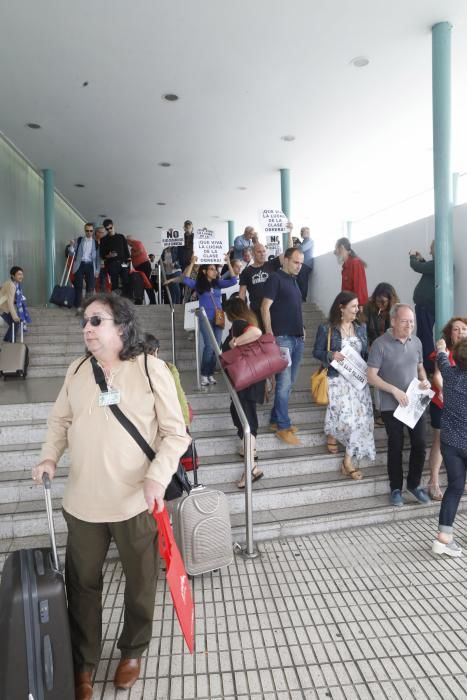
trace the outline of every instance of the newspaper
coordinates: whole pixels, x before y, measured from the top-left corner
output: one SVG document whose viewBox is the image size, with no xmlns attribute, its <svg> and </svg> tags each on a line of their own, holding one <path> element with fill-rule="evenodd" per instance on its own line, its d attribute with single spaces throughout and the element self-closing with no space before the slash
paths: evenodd
<svg viewBox="0 0 467 700">
<path fill-rule="evenodd" d="M 408 406 L 403 407 L 399 405 L 394 412 L 393 416 L 405 424 L 410 428 L 413 429 L 429 404 L 435 393 L 430 389 L 421 390 L 419 387 L 420 381 L 418 378 L 414 378 L 409 385 L 406 391 L 409 401 Z"/>
<path fill-rule="evenodd" d="M 352 347 L 348 346 L 342 354 L 345 355 L 345 359 L 340 361 L 334 360 L 331 362 L 331 366 L 335 368 L 343 377 L 351 383 L 353 387 L 359 391 L 362 391 L 367 384 L 367 365 L 360 355 Z"/>
</svg>

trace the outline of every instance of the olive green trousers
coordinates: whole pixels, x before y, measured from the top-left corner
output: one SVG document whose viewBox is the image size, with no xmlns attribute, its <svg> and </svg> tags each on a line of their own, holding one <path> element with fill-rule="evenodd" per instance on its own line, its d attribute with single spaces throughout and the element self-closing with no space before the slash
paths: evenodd
<svg viewBox="0 0 467 700">
<path fill-rule="evenodd" d="M 146 511 L 126 521 L 107 523 L 93 523 L 81 520 L 63 511 L 68 528 L 65 571 L 71 638 L 75 671 L 91 671 L 96 667 L 100 657 L 102 641 L 102 614 L 103 568 L 112 537 L 116 543 L 125 576 L 123 627 L 117 644 L 123 658 L 137 658 L 147 649 L 151 640 L 156 588 L 159 565 L 159 557 L 157 549 L 157 529 L 154 517 Z"/>
</svg>

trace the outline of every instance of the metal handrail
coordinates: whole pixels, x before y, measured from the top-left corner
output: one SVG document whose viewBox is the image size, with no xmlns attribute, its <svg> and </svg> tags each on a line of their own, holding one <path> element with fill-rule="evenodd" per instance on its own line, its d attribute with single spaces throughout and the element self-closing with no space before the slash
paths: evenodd
<svg viewBox="0 0 467 700">
<path fill-rule="evenodd" d="M 255 547 L 253 537 L 253 517 L 252 494 L 252 472 L 254 463 L 251 436 L 251 429 L 236 391 L 232 385 L 228 376 L 221 364 L 220 359 L 221 352 L 216 340 L 211 324 L 207 316 L 204 308 L 200 308 L 195 311 L 195 338 L 197 358 L 197 371 L 198 385 L 200 389 L 200 378 L 198 358 L 199 320 L 200 319 L 208 333 L 218 362 L 219 367 L 223 376 L 229 393 L 236 410 L 242 426 L 244 437 L 244 458 L 245 480 L 245 501 L 246 523 L 246 546 L 241 554 L 247 558 L 255 558 L 259 556 L 259 552 Z"/>
<path fill-rule="evenodd" d="M 176 352 L 175 329 L 175 309 L 169 287 L 169 285 L 165 285 L 165 289 L 168 298 L 171 311 L 171 331 L 172 353 L 172 363 L 176 366 Z M 158 280 L 159 302 L 162 305 L 162 277 L 164 282 L 167 282 L 167 278 L 162 259 L 160 258 L 158 268 Z"/>
</svg>

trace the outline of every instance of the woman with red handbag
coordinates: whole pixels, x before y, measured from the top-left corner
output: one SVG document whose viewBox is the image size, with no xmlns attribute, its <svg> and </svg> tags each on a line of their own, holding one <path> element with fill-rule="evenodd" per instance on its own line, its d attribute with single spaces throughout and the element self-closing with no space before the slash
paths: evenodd
<svg viewBox="0 0 467 700">
<path fill-rule="evenodd" d="M 224 314 L 222 308 L 221 289 L 237 285 L 238 279 L 234 274 L 228 254 L 224 258 L 231 275 L 231 279 L 220 279 L 217 267 L 212 264 L 200 264 L 196 280 L 191 279 L 191 274 L 193 267 L 197 262 L 197 257 L 193 255 L 190 264 L 183 273 L 183 284 L 196 291 L 198 295 L 200 308 L 204 308 L 218 344 L 220 344 L 225 323 Z M 201 385 L 205 386 L 217 383 L 213 375 L 217 358 L 211 343 L 211 339 L 205 324 L 200 322 L 200 331 L 204 342 L 204 346 L 201 363 Z"/>
<path fill-rule="evenodd" d="M 223 306 L 228 319 L 232 324 L 231 330 L 222 347 L 224 352 L 235 347 L 250 343 L 258 339 L 262 333 L 258 326 L 256 314 L 250 310 L 244 300 L 237 297 L 231 297 Z M 265 391 L 265 379 L 237 392 L 238 397 L 250 426 L 251 436 L 252 461 L 254 461 L 254 467 L 252 471 L 252 482 L 256 481 L 262 477 L 263 473 L 258 467 L 256 449 L 256 439 L 258 427 L 257 408 L 257 403 L 263 403 Z M 242 457 L 244 453 L 243 437 L 243 427 L 232 401 L 230 407 L 231 416 L 241 443 L 239 451 Z M 245 488 L 245 472 L 236 486 L 241 489 Z"/>
</svg>

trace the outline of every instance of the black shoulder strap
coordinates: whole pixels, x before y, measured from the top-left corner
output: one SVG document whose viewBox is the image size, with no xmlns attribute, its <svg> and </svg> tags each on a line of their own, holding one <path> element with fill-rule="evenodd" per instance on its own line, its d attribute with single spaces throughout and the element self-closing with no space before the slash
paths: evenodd
<svg viewBox="0 0 467 700">
<path fill-rule="evenodd" d="M 84 363 L 89 359 L 90 355 L 87 355 L 78 365 L 75 370 L 73 374 L 76 375 L 79 370 Z"/>
<path fill-rule="evenodd" d="M 125 415 L 117 405 L 114 404 L 109 406 L 110 409 L 119 422 L 135 441 L 146 455 L 150 461 L 154 460 L 156 453 L 143 437 L 136 427 Z M 103 370 L 98 364 L 95 358 L 92 356 L 91 361 L 95 380 L 102 392 L 107 392 L 107 386 Z M 145 355 L 146 372 L 147 371 L 146 354 Z"/>
</svg>

